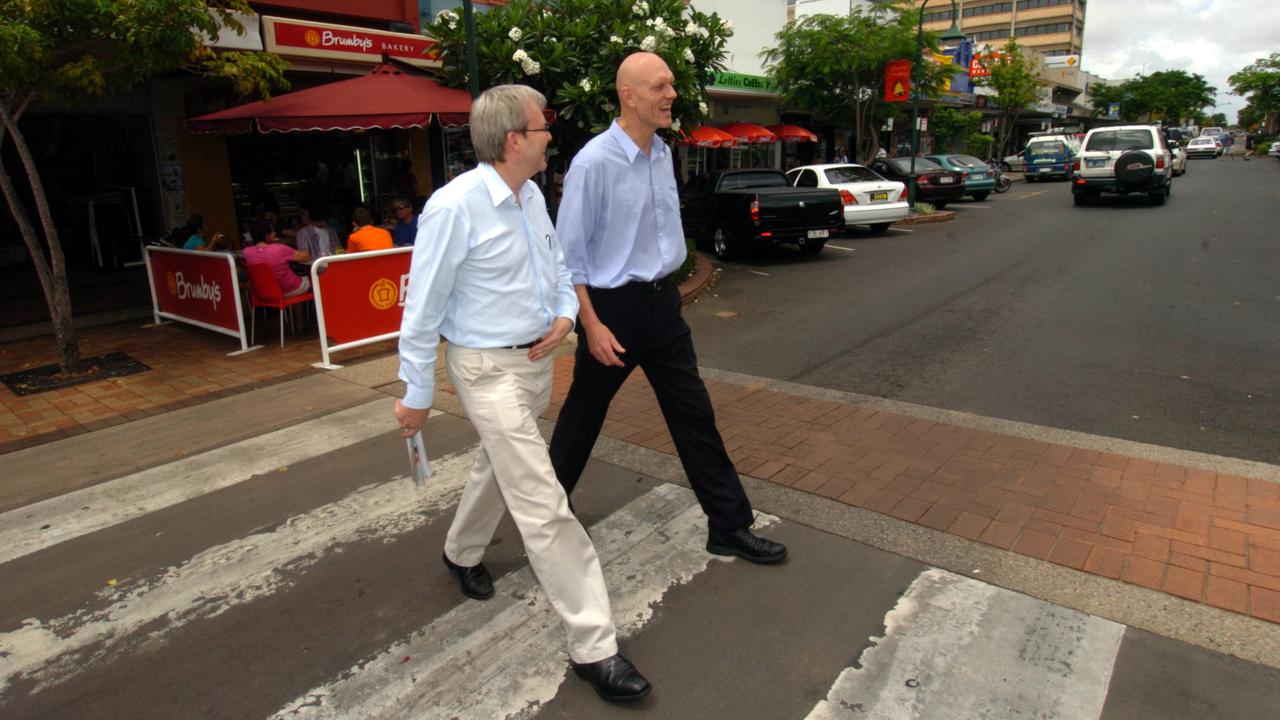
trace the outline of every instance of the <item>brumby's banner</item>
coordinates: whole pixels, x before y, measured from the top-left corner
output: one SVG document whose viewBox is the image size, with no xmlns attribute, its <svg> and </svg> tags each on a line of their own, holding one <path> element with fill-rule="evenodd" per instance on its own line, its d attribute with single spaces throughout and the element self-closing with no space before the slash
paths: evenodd
<svg viewBox="0 0 1280 720">
<path fill-rule="evenodd" d="M 273 17 L 262 17 L 265 50 L 282 56 L 366 63 L 381 63 L 384 55 L 424 67 L 438 67 L 441 63 L 434 56 L 435 40 L 419 35 L 380 31 L 363 28 Z"/>
<path fill-rule="evenodd" d="M 312 287 L 315 295 L 321 344 L 322 362 L 314 366 L 331 369 L 341 367 L 330 363 L 330 353 L 398 337 L 409 276 L 412 247 L 322 257 L 312 264 Z"/>
<path fill-rule="evenodd" d="M 157 325 L 167 319 L 190 324 L 241 339 L 241 350 L 233 354 L 254 349 L 248 346 L 234 257 L 228 253 L 196 251 L 149 246 L 143 249 L 153 303 L 153 314 Z"/>
</svg>

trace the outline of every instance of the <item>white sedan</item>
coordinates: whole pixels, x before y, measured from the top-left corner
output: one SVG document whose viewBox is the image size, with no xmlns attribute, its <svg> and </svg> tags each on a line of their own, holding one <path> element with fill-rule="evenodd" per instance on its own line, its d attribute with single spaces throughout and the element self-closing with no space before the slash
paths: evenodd
<svg viewBox="0 0 1280 720">
<path fill-rule="evenodd" d="M 846 163 L 803 166 L 793 169 L 786 174 L 789 184 L 796 187 L 832 188 L 839 191 L 844 203 L 845 226 L 866 225 L 875 233 L 884 233 L 891 224 L 907 217 L 909 210 L 905 186 L 902 182 L 887 180 L 864 166 Z"/>
<path fill-rule="evenodd" d="M 1215 138 L 1208 136 L 1200 136 L 1191 140 L 1186 147 L 1186 153 L 1188 157 L 1217 157 L 1221 152 L 1221 145 Z"/>
<path fill-rule="evenodd" d="M 1174 176 L 1180 176 L 1186 173 L 1187 151 L 1175 142 L 1170 142 L 1169 145 L 1172 157 L 1172 168 Z"/>
</svg>

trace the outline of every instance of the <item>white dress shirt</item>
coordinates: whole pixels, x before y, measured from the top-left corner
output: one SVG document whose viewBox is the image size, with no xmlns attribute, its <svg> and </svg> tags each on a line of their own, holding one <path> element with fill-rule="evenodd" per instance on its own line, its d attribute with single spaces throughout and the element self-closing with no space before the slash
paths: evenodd
<svg viewBox="0 0 1280 720">
<path fill-rule="evenodd" d="M 429 408 L 433 400 L 435 367 L 440 335 L 459 346 L 482 349 L 516 346 L 535 341 L 548 332 L 555 317 L 576 318 L 578 303 L 554 225 L 549 218 L 543 196 L 535 184 L 527 180 L 520 190 L 520 205 L 504 180 L 491 165 L 483 164 L 461 175 L 433 194 L 418 220 L 419 241 L 414 247 L 400 335 L 400 378 L 408 385 L 402 404 L 415 409 Z"/>
</svg>

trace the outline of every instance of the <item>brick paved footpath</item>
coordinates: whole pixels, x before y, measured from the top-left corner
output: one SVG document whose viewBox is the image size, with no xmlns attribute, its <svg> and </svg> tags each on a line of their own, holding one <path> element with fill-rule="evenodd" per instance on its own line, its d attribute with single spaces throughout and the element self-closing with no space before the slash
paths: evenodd
<svg viewBox="0 0 1280 720">
<path fill-rule="evenodd" d="M 811 399 L 757 385 L 708 380 L 707 384 L 727 448 L 740 473 L 1025 555 L 1280 624 L 1280 483 L 1036 441 L 829 400 Z M 613 402 L 603 431 L 609 437 L 672 455 L 676 451 L 644 374 L 635 371 Z M 572 376 L 573 357 L 557 359 L 555 389 L 547 418 L 556 418 Z"/>
</svg>

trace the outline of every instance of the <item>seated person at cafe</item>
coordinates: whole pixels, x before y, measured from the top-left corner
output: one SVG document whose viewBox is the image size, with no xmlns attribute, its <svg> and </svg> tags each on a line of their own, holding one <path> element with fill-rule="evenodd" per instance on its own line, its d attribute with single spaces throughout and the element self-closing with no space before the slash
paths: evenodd
<svg viewBox="0 0 1280 720">
<path fill-rule="evenodd" d="M 351 253 L 375 250 L 391 249 L 393 245 L 392 236 L 387 230 L 373 225 L 372 213 L 366 207 L 357 207 L 353 213 L 353 225 L 355 229 L 348 238 L 346 252 Z"/>
<path fill-rule="evenodd" d="M 222 233 L 218 232 L 209 237 L 209 231 L 205 225 L 202 216 L 194 215 L 188 222 L 188 229 L 195 223 L 196 225 L 182 247 L 186 250 L 209 251 L 230 250 L 226 236 Z"/>
<path fill-rule="evenodd" d="M 297 230 L 295 238 L 297 249 L 306 252 L 314 259 L 334 254 L 335 250 L 340 247 L 337 234 L 333 228 L 329 226 L 327 219 L 328 209 L 317 206 L 301 211 L 300 219 L 301 225 Z"/>
<path fill-rule="evenodd" d="M 399 247 L 413 246 L 417 233 L 417 224 L 418 218 L 411 202 L 405 196 L 398 196 L 393 201 L 392 205 L 395 218 L 395 224 L 391 230 L 394 246 Z"/>
<path fill-rule="evenodd" d="M 270 223 L 263 219 L 251 221 L 249 232 L 254 243 L 244 249 L 243 253 L 246 265 L 262 264 L 269 267 L 285 297 L 290 297 L 310 291 L 310 277 L 300 276 L 290 267 L 290 262 L 310 263 L 311 258 L 307 253 L 279 243 Z"/>
</svg>

